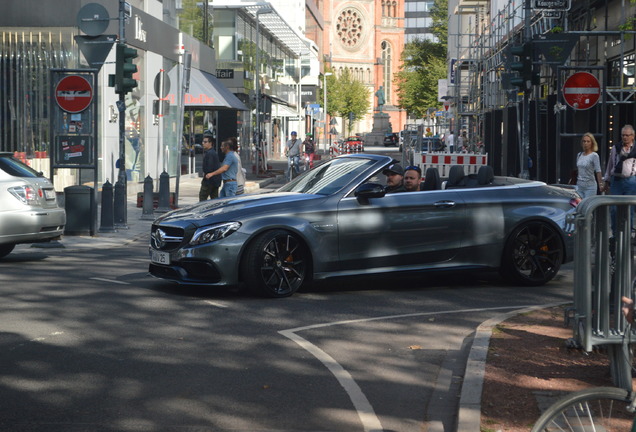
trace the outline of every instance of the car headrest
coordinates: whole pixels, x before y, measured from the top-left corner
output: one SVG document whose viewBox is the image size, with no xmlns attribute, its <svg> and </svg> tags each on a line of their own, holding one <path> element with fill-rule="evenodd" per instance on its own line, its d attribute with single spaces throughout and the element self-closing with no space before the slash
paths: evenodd
<svg viewBox="0 0 636 432">
<path fill-rule="evenodd" d="M 439 188 L 440 182 L 440 177 L 437 168 L 431 167 L 426 170 L 425 179 L 421 186 L 421 190 L 425 191 L 436 190 Z"/>
<path fill-rule="evenodd" d="M 479 185 L 486 185 L 491 184 L 494 179 L 494 172 L 492 168 L 492 167 L 485 165 L 480 167 L 477 174 L 478 182 Z"/>
<path fill-rule="evenodd" d="M 454 165 L 450 168 L 448 180 L 447 188 L 459 185 L 462 180 L 465 176 L 463 166 L 459 165 Z"/>
</svg>

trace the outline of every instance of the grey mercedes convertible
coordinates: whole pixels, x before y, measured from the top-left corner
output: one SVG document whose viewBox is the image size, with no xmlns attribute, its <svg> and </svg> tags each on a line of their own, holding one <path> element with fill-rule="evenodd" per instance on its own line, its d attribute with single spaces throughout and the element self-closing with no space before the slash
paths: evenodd
<svg viewBox="0 0 636 432">
<path fill-rule="evenodd" d="M 493 176 L 491 167 L 482 167 L 477 174 L 466 175 L 461 166 L 453 166 L 445 179 L 433 167 L 427 170 L 419 192 L 385 194 L 383 170 L 395 161 L 383 155 L 356 154 L 338 157 L 311 170 L 272 193 L 211 200 L 167 213 L 153 223 L 151 230 L 149 271 L 153 276 L 183 284 L 218 286 L 244 286 L 255 294 L 270 297 L 287 297 L 314 280 L 344 276 L 427 271 L 445 269 L 498 269 L 504 277 L 520 285 L 533 286 L 545 284 L 555 277 L 562 263 L 572 260 L 573 237 L 564 231 L 567 216 L 575 211 L 579 198 L 573 190 L 518 178 Z"/>
</svg>

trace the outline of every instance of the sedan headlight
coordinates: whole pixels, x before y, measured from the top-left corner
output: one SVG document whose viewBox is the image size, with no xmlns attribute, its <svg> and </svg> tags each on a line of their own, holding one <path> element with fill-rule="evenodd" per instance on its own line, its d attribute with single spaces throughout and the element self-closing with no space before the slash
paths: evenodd
<svg viewBox="0 0 636 432">
<path fill-rule="evenodd" d="M 239 229 L 241 225 L 239 222 L 229 222 L 200 228 L 196 231 L 189 245 L 199 245 L 213 242 L 224 238 L 228 236 Z"/>
</svg>

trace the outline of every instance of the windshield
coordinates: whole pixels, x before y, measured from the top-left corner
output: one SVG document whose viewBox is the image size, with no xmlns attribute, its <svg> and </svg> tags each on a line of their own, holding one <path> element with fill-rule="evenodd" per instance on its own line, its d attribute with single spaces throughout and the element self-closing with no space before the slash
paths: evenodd
<svg viewBox="0 0 636 432">
<path fill-rule="evenodd" d="M 374 165 L 375 161 L 369 159 L 357 158 L 344 158 L 342 159 L 335 159 L 310 171 L 281 187 L 278 191 L 283 192 L 293 192 L 323 195 L 330 195 L 337 192 L 370 167 Z"/>
</svg>

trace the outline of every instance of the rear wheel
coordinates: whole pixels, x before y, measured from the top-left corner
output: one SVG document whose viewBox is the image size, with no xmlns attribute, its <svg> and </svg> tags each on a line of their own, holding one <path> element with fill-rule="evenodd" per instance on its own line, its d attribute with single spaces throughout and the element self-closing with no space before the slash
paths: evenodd
<svg viewBox="0 0 636 432">
<path fill-rule="evenodd" d="M 542 221 L 526 222 L 516 228 L 508 238 L 503 252 L 501 273 L 512 282 L 527 286 L 535 286 L 542 285 L 550 281 L 559 271 L 564 255 L 564 249 L 558 229 Z"/>
<path fill-rule="evenodd" d="M 15 246 L 14 244 L 1 244 L 0 247 L 0 258 L 2 258 L 6 256 L 12 252 Z"/>
<path fill-rule="evenodd" d="M 630 404 L 629 394 L 626 390 L 612 387 L 601 387 L 588 389 L 570 394 L 560 399 L 546 410 L 533 427 L 532 432 L 573 431 L 602 431 L 613 432 L 633 430 L 634 414 L 627 409 Z"/>
<path fill-rule="evenodd" d="M 290 296 L 298 290 L 308 279 L 308 254 L 304 245 L 296 235 L 284 230 L 275 230 L 262 233 L 249 247 L 243 266 L 244 277 L 249 290 L 254 294 L 277 298 Z"/>
</svg>

